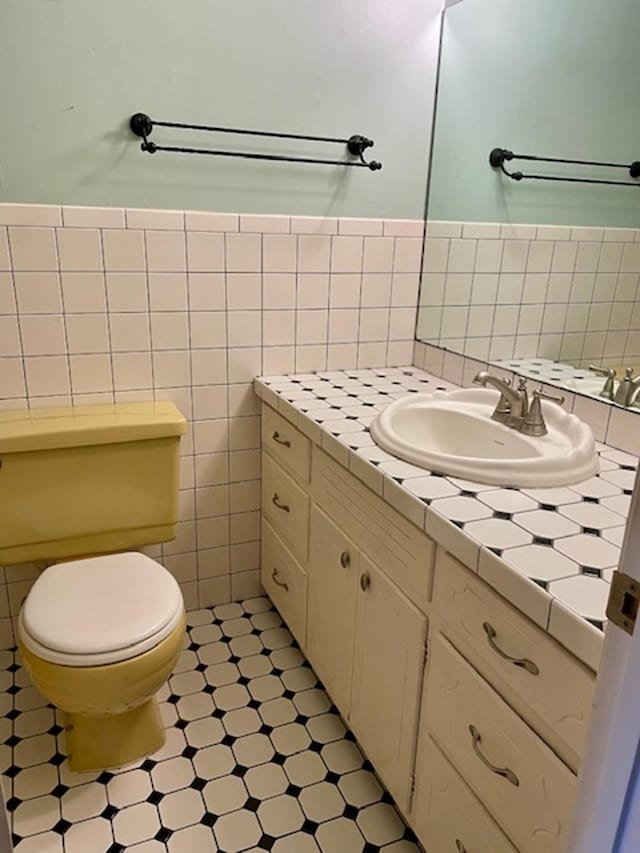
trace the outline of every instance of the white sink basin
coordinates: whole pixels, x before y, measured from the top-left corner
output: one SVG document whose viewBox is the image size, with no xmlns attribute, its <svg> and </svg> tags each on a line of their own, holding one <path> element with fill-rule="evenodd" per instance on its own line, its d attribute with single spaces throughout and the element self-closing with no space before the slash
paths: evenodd
<svg viewBox="0 0 640 853">
<path fill-rule="evenodd" d="M 577 483 L 595 474 L 599 468 L 593 435 L 589 426 L 553 403 L 542 400 L 542 408 L 548 431 L 547 436 L 531 437 L 490 419 L 499 397 L 498 391 L 478 388 L 428 394 L 414 394 L 398 399 L 381 412 L 371 426 L 371 434 L 375 442 L 386 451 L 404 460 L 429 470 L 482 483 L 522 487 L 549 487 Z"/>
</svg>

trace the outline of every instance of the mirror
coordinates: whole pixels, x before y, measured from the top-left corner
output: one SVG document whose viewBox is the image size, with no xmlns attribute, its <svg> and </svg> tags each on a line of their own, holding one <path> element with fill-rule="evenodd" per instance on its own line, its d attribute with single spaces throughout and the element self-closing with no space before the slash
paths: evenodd
<svg viewBox="0 0 640 853">
<path fill-rule="evenodd" d="M 640 21 L 635 0 L 606 3 L 597 0 L 459 0 L 444 11 L 441 54 L 417 335 L 418 339 L 583 393 L 614 396 L 627 366 L 640 376 L 640 180 L 630 175 L 629 164 L 640 159 L 640 112 L 637 108 L 637 83 L 640 79 Z M 588 164 L 514 159 L 502 162 L 507 172 L 541 177 L 513 180 L 488 158 L 495 147 L 522 154 L 584 162 Z M 616 370 L 616 384 L 605 389 L 605 378 L 588 370 L 591 364 Z"/>
</svg>

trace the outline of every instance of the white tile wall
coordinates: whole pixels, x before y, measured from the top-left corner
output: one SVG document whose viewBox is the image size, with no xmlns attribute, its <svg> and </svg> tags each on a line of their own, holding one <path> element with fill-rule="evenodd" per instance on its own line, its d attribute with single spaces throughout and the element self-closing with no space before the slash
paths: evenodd
<svg viewBox="0 0 640 853">
<path fill-rule="evenodd" d="M 501 225 L 490 223 L 428 222 L 425 247 L 418 337 L 480 359 L 542 357 L 584 366 L 593 361 L 614 365 L 640 361 L 640 307 L 635 303 L 640 281 L 640 231 L 631 229 L 572 228 L 567 226 Z"/>
<path fill-rule="evenodd" d="M 423 222 L 419 221 L 237 215 L 217 213 L 0 204 L 0 407 L 4 409 L 148 399 L 172 399 L 190 421 L 191 430 L 183 442 L 179 526 L 176 541 L 149 549 L 178 577 L 189 609 L 246 597 L 257 592 L 259 559 L 259 409 L 250 384 L 255 375 L 314 370 L 410 364 L 412 359 Z M 11 621 L 37 572 L 30 566 L 0 568 L 0 647 L 12 644 Z"/>
</svg>

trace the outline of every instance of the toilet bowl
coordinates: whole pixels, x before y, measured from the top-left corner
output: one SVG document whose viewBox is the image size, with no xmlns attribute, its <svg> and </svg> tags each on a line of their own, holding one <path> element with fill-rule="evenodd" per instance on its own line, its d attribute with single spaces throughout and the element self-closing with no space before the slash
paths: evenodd
<svg viewBox="0 0 640 853">
<path fill-rule="evenodd" d="M 119 767 L 153 753 L 163 745 L 165 737 L 154 696 L 171 674 L 185 641 L 185 614 L 181 590 L 172 575 L 158 563 L 139 552 L 129 552 L 52 564 L 34 583 L 22 607 L 18 624 L 18 640 L 23 662 L 36 688 L 54 705 L 66 713 L 65 730 L 70 769 L 82 771 Z"/>
</svg>

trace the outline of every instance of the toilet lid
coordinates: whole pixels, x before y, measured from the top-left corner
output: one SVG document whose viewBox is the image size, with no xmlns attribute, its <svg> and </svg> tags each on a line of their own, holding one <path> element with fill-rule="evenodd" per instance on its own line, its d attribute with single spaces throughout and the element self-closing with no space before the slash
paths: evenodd
<svg viewBox="0 0 640 853">
<path fill-rule="evenodd" d="M 151 648 L 171 633 L 181 620 L 184 608 L 181 591 L 173 576 L 158 563 L 141 553 L 131 552 L 56 564 L 46 569 L 33 585 L 22 607 L 19 623 L 20 636 L 26 647 L 43 659 L 67 665 L 86 666 L 117 662 L 138 655 Z"/>
</svg>

